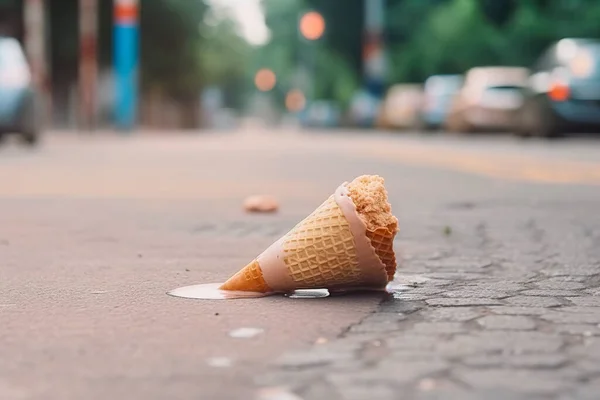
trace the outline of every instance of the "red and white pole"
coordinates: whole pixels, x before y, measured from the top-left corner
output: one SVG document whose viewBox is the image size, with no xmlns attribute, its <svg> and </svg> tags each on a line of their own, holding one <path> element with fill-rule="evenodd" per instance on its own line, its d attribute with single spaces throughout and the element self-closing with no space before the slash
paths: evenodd
<svg viewBox="0 0 600 400">
<path fill-rule="evenodd" d="M 79 68 L 80 120 L 80 128 L 88 130 L 92 130 L 96 127 L 97 121 L 97 77 L 98 73 L 97 50 L 98 10 L 98 4 L 97 0 L 80 0 L 79 29 L 80 46 L 79 63 Z"/>
<path fill-rule="evenodd" d="M 46 55 L 45 4 L 45 0 L 25 0 L 23 5 L 24 7 L 24 46 L 30 65 L 33 84 L 37 94 L 41 100 L 41 104 L 45 106 L 43 116 L 47 118 L 50 105 L 47 59 Z"/>
<path fill-rule="evenodd" d="M 138 74 L 139 54 L 139 24 L 140 0 L 114 0 L 113 61 L 116 80 L 115 105 L 114 114 L 116 127 L 124 132 L 128 132 L 134 129 L 137 123 L 137 118 L 139 90 Z"/>
<path fill-rule="evenodd" d="M 385 25 L 385 0 L 364 0 L 365 12 L 365 33 L 363 45 L 363 53 L 364 73 L 367 89 L 372 94 L 377 97 L 382 97 L 387 71 L 385 48 L 383 37 Z"/>
</svg>

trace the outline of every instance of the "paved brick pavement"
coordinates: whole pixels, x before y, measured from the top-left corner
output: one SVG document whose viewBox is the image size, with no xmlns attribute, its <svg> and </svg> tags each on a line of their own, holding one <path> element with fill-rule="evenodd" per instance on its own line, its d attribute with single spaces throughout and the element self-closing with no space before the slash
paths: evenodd
<svg viewBox="0 0 600 400">
<path fill-rule="evenodd" d="M 404 218 L 396 247 L 404 255 L 390 298 L 383 300 L 379 310 L 348 329 L 335 340 L 315 345 L 309 350 L 284 354 L 269 373 L 256 378 L 259 385 L 286 387 L 304 399 L 518 399 L 597 399 L 600 392 L 600 217 L 597 204 L 591 204 L 575 196 L 565 204 L 554 204 L 542 187 L 539 198 L 545 198 L 546 204 L 533 206 L 525 201 L 520 204 L 474 204 L 467 208 L 441 207 L 423 217 L 438 227 L 425 229 L 420 219 Z"/>
</svg>

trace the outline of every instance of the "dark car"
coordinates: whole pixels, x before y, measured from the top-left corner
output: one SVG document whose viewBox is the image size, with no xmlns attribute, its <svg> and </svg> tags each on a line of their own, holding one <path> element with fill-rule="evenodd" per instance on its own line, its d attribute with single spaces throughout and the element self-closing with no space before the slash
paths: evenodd
<svg viewBox="0 0 600 400">
<path fill-rule="evenodd" d="M 517 114 L 515 130 L 519 136 L 540 136 L 549 137 L 560 136 L 572 131 L 600 131 L 600 40 L 592 39 L 562 39 L 548 48 L 532 69 L 532 73 L 524 90 L 524 101 Z"/>
<path fill-rule="evenodd" d="M 9 133 L 17 133 L 26 144 L 35 144 L 38 140 L 40 120 L 38 102 L 32 81 L 30 68 L 20 44 L 16 39 L 8 37 L 0 37 L 0 140 Z"/>
</svg>

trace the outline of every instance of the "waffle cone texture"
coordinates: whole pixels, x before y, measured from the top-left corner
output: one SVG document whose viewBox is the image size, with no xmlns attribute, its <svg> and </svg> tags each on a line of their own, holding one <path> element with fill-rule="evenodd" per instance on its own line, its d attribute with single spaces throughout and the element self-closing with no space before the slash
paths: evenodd
<svg viewBox="0 0 600 400">
<path fill-rule="evenodd" d="M 233 290 L 231 291 L 239 290 L 257 292 L 265 293 L 271 291 L 264 278 L 259 264 L 257 260 L 253 260 L 251 263 L 239 271 L 220 287 L 221 290 Z"/>
<path fill-rule="evenodd" d="M 298 288 L 322 288 L 332 284 L 345 285 L 359 283 L 361 274 L 353 238 L 348 222 L 332 195 L 308 217 L 289 232 L 285 237 L 283 244 L 284 261 L 293 280 L 298 284 Z"/>
<path fill-rule="evenodd" d="M 384 286 L 393 278 L 396 268 L 396 260 L 393 248 L 393 242 L 396 232 L 387 228 L 367 229 L 365 225 L 349 221 L 347 208 L 343 209 L 338 203 L 340 198 L 337 193 L 332 195 L 307 217 L 299 223 L 263 253 L 234 275 L 221 286 L 220 290 L 250 291 L 263 293 L 274 292 L 285 292 L 297 289 L 324 288 L 342 288 Z M 362 239 L 372 254 L 371 262 L 365 259 L 365 246 L 357 246 Z M 347 197 L 345 201 L 351 203 L 351 199 Z"/>
</svg>

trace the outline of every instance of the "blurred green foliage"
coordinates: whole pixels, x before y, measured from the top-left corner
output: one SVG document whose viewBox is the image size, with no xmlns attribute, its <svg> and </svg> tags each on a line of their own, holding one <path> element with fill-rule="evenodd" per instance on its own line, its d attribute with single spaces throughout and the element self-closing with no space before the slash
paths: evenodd
<svg viewBox="0 0 600 400">
<path fill-rule="evenodd" d="M 386 0 L 385 38 L 389 59 L 388 83 L 405 82 L 421 82 L 434 73 L 462 73 L 472 67 L 482 65 L 513 65 L 530 66 L 550 43 L 565 37 L 600 37 L 600 1 L 596 0 Z M 342 3 L 338 0 L 263 0 L 273 40 L 257 52 L 262 66 L 272 67 L 280 78 L 281 90 L 293 86 L 293 77 L 298 66 L 310 64 L 310 59 L 304 48 L 308 45 L 299 40 L 296 30 L 299 15 L 310 8 L 322 12 L 327 24 L 326 35 L 316 43 L 309 44 L 318 52 L 315 68 L 315 97 L 336 99 L 344 103 L 361 82 L 362 66 L 361 58 L 364 10 L 364 0 L 347 0 Z"/>
<path fill-rule="evenodd" d="M 316 98 L 336 100 L 345 106 L 362 82 L 362 51 L 364 11 L 364 0 L 263 0 L 267 26 L 271 32 L 271 40 L 265 45 L 253 48 L 241 38 L 238 27 L 228 15 L 207 5 L 206 0 L 141 0 L 141 81 L 143 90 L 158 90 L 170 96 L 184 100 L 197 96 L 204 86 L 217 86 L 222 89 L 229 106 L 241 106 L 242 95 L 254 92 L 253 78 L 258 68 L 274 69 L 278 79 L 273 95 L 280 105 L 289 89 L 304 88 Z M 462 73 L 472 67 L 480 65 L 517 65 L 530 66 L 547 45 L 564 37 L 600 37 L 600 0 L 386 0 L 385 35 L 390 63 L 387 83 L 406 82 L 420 82 L 433 73 Z M 78 50 L 77 0 L 47 0 L 51 34 L 51 64 L 54 82 L 65 86 L 76 79 Z M 100 0 L 100 65 L 108 68 L 112 61 L 112 1 Z M 314 42 L 302 41 L 297 28 L 300 15 L 311 9 L 319 11 L 326 19 L 326 31 L 322 38 Z M 0 9 L 22 8 L 23 0 L 0 0 Z"/>
<path fill-rule="evenodd" d="M 238 108 L 242 107 L 243 94 L 248 86 L 247 73 L 248 67 L 247 63 L 250 56 L 251 49 L 249 45 L 239 34 L 237 25 L 228 15 L 221 15 L 217 12 L 211 11 L 209 16 L 201 26 L 201 42 L 197 50 L 199 55 L 200 69 L 204 85 L 216 86 L 221 89 L 224 97 L 224 102 L 228 107 Z"/>
<path fill-rule="evenodd" d="M 390 82 L 411 81 L 421 81 L 431 74 L 440 73 L 462 73 L 472 67 L 480 65 L 511 65 L 530 66 L 550 43 L 565 37 L 600 37 L 600 26 L 597 22 L 600 15 L 600 2 L 593 0 L 559 0 L 555 1 L 535 0 L 524 1 L 502 0 L 449 0 L 430 5 L 420 20 L 414 20 L 412 34 L 403 41 L 390 43 L 389 48 L 392 64 Z M 399 3 L 393 14 L 402 14 L 406 7 L 424 7 L 422 2 L 406 0 Z M 394 25 L 393 21 L 388 21 L 392 30 Z"/>
<path fill-rule="evenodd" d="M 347 104 L 360 82 L 360 73 L 355 67 L 360 62 L 361 31 L 354 29 L 354 25 L 362 23 L 362 0 L 347 0 L 344 9 L 353 10 L 352 16 L 348 14 L 337 15 L 345 19 L 328 19 L 324 36 L 315 42 L 304 40 L 298 32 L 299 17 L 305 12 L 315 9 L 328 18 L 322 7 L 315 7 L 303 0 L 263 0 L 266 23 L 271 33 L 270 41 L 253 52 L 251 74 L 262 68 L 270 68 L 277 74 L 278 82 L 274 94 L 281 106 L 286 93 L 292 89 L 301 89 L 310 97 L 311 92 L 314 98 L 335 99 L 343 105 Z M 332 2 L 329 6 L 332 12 L 340 5 Z M 320 6 L 327 6 L 326 1 Z M 337 28 L 333 27 L 335 21 Z"/>
<path fill-rule="evenodd" d="M 141 78 L 142 88 L 159 88 L 162 92 L 167 93 L 174 97 L 183 99 L 197 97 L 203 82 L 203 77 L 199 50 L 202 45 L 203 39 L 200 28 L 207 10 L 206 4 L 202 1 L 178 0 L 141 0 L 141 27 Z"/>
</svg>

